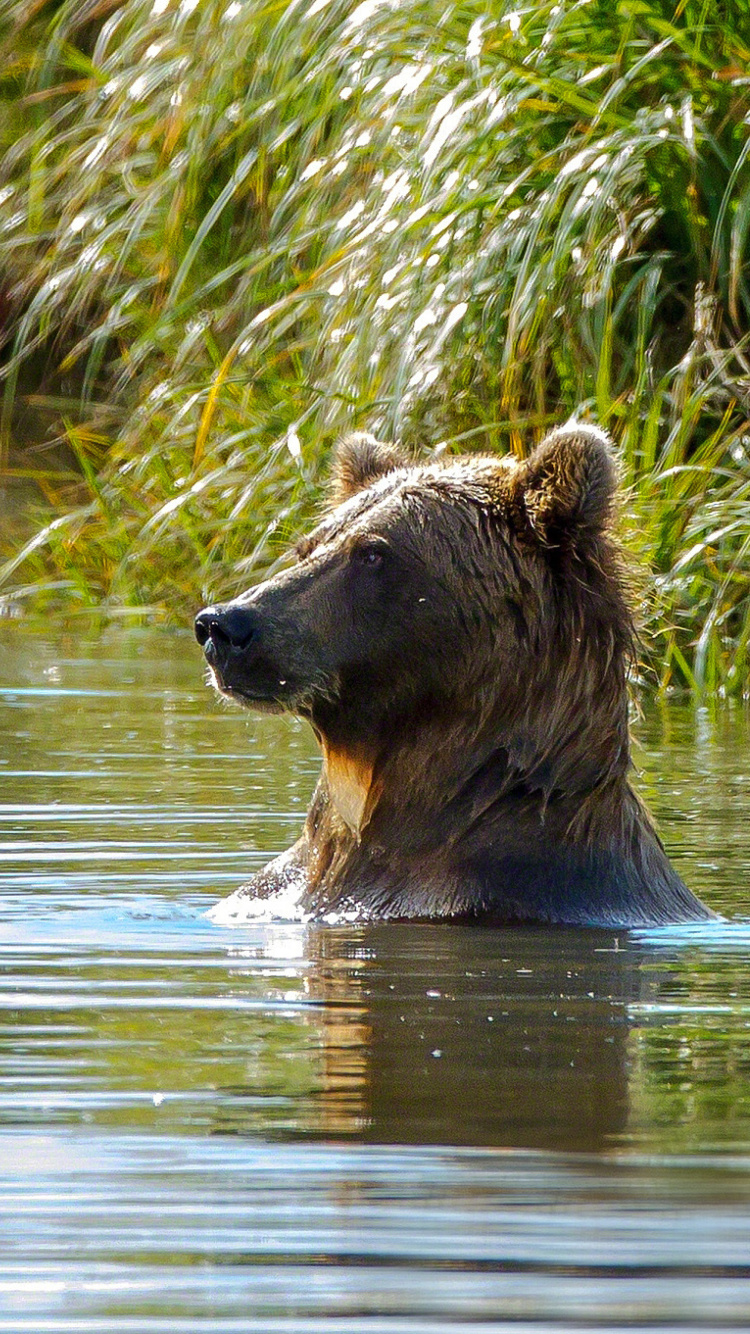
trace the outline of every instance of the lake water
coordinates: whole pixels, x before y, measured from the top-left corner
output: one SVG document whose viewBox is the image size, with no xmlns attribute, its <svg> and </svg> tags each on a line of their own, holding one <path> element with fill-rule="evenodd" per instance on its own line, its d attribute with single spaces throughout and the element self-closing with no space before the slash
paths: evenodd
<svg viewBox="0 0 750 1334">
<path fill-rule="evenodd" d="M 683 877 L 729 922 L 648 933 L 398 925 L 321 927 L 279 922 L 228 929 L 212 924 L 205 911 L 296 836 L 320 764 L 310 732 L 292 720 L 255 717 L 224 706 L 204 687 L 200 653 L 188 634 L 71 628 L 43 634 L 7 620 L 0 634 L 0 1334 L 189 1334 L 456 1334 L 478 1330 L 747 1329 L 750 1311 L 750 715 L 744 706 L 650 705 L 637 723 L 639 780 Z"/>
</svg>

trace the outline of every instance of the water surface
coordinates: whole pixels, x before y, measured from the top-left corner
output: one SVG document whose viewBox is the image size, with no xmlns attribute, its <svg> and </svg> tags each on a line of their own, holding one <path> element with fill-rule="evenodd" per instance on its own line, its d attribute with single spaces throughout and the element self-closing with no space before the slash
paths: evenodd
<svg viewBox="0 0 750 1334">
<path fill-rule="evenodd" d="M 746 795 L 750 762 L 750 719 L 744 706 L 652 705 L 637 724 L 639 780 L 681 874 L 729 923 L 647 933 L 407 925 L 317 927 L 278 922 L 222 930 L 205 911 L 296 836 L 320 763 L 309 731 L 292 720 L 255 717 L 222 705 L 203 687 L 200 653 L 186 634 L 76 628 L 43 634 L 7 621 L 0 633 L 0 1332 L 296 1331 L 389 1334 L 516 1328 L 746 1328 L 750 1320 L 750 828 Z"/>
</svg>

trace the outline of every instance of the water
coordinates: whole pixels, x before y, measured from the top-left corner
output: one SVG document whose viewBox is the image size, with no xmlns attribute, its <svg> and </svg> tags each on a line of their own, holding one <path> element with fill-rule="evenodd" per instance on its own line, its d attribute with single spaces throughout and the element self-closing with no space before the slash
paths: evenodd
<svg viewBox="0 0 750 1334">
<path fill-rule="evenodd" d="M 16 622 L 0 624 L 0 1334 L 124 1333 L 445 1334 L 481 1330 L 748 1327 L 750 1310 L 750 820 L 745 796 L 750 772 L 750 717 L 743 707 L 652 706 L 638 724 L 640 780 L 681 873 L 729 922 L 639 935 L 601 931 L 495 930 L 417 925 L 314 927 L 282 922 L 221 929 L 205 911 L 294 838 L 320 763 L 308 730 L 293 721 L 253 717 L 221 705 L 203 686 L 200 656 L 187 635 L 73 628 L 43 637 Z"/>
</svg>

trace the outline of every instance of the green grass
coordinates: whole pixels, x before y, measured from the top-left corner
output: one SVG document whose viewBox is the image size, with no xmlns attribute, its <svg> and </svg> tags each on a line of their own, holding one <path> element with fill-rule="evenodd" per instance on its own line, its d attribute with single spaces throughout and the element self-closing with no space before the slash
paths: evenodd
<svg viewBox="0 0 750 1334">
<path fill-rule="evenodd" d="M 258 577 L 313 508 L 330 443 L 341 430 L 365 426 L 416 448 L 527 450 L 544 429 L 578 409 L 610 428 L 619 445 L 627 487 L 625 534 L 656 578 L 644 614 L 660 683 L 742 694 L 750 689 L 747 646 L 750 635 L 750 268 L 750 2 L 541 2 L 527 8 L 476 1 L 410 4 L 228 0 L 94 0 L 47 4 L 18 0 L 0 21 L 0 298 L 5 314 L 3 434 L 5 466 L 37 480 L 46 515 L 29 544 L 6 542 L 0 597 L 32 606 L 162 606 L 177 617 Z"/>
</svg>

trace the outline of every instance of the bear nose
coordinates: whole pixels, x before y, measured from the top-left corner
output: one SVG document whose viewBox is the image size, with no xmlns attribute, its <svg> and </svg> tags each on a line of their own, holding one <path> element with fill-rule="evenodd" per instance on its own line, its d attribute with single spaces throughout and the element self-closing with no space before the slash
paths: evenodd
<svg viewBox="0 0 750 1334">
<path fill-rule="evenodd" d="M 204 648 L 210 639 L 217 646 L 223 645 L 243 649 L 248 646 L 257 633 L 257 618 L 250 609 L 230 604 L 226 606 L 217 606 L 204 609 L 195 617 L 195 633 L 199 644 Z"/>
</svg>

